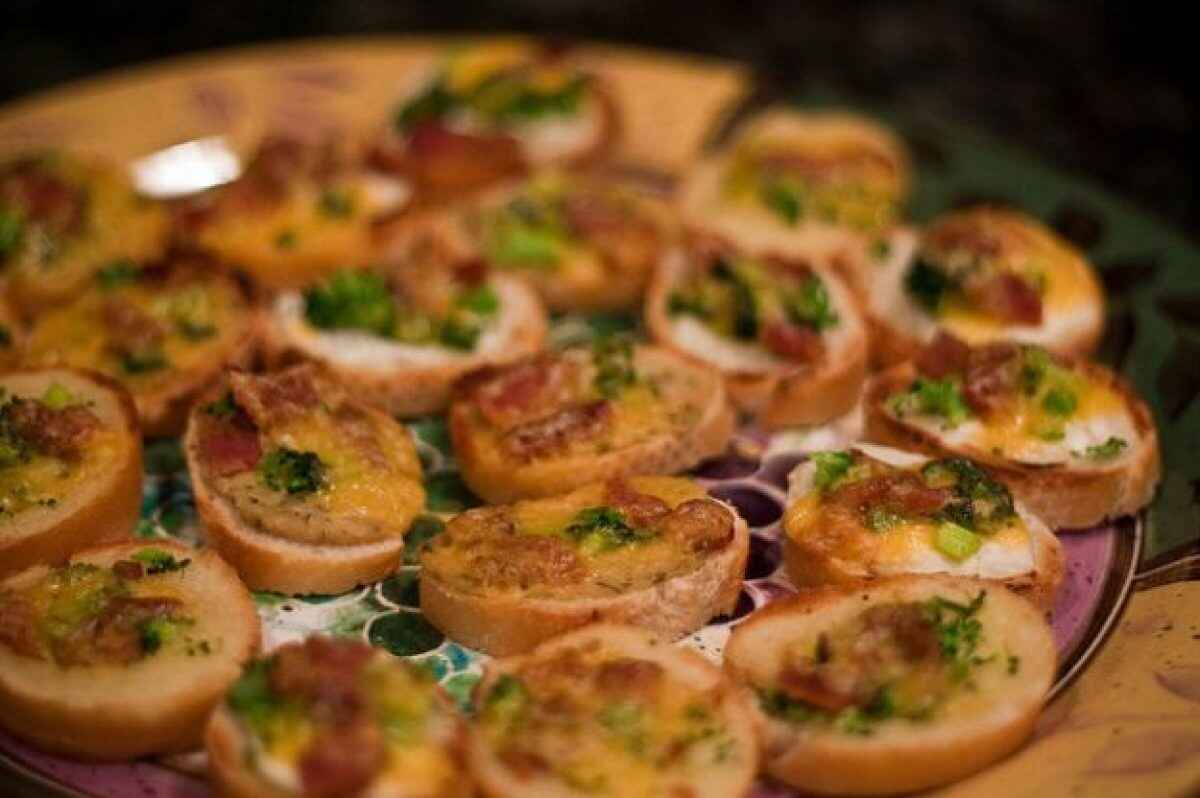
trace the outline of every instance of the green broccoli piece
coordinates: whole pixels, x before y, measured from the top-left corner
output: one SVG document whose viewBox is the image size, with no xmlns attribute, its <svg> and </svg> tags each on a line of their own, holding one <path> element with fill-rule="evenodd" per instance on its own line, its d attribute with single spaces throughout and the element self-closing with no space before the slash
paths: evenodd
<svg viewBox="0 0 1200 798">
<path fill-rule="evenodd" d="M 604 398 L 614 399 L 623 389 L 636 383 L 637 377 L 634 359 L 634 346 L 632 338 L 627 335 L 614 334 L 599 337 L 593 342 L 592 356 L 596 371 L 592 384 Z"/>
<path fill-rule="evenodd" d="M 949 458 L 930 462 L 924 466 L 921 473 L 926 485 L 935 488 L 950 488 L 955 498 L 938 512 L 938 517 L 973 531 L 986 531 L 990 526 L 1009 520 L 1015 513 L 1013 498 L 1007 488 L 970 461 L 962 458 Z"/>
<path fill-rule="evenodd" d="M 258 466 L 259 475 L 266 486 L 273 490 L 285 492 L 291 495 L 300 495 L 315 492 L 323 485 L 325 468 L 318 455 L 313 452 L 302 452 L 286 447 L 280 447 L 273 450 L 262 459 Z"/>
<path fill-rule="evenodd" d="M 368 271 L 343 269 L 335 273 L 324 285 L 311 288 L 305 292 L 305 314 L 309 324 L 322 329 L 360 329 L 386 338 L 392 334 L 396 321 L 395 303 L 382 276 Z"/>
<path fill-rule="evenodd" d="M 598 506 L 583 509 L 579 512 L 565 530 L 566 536 L 577 542 L 585 552 L 594 554 L 614 549 L 648 539 L 654 535 L 648 531 L 635 529 L 627 524 L 620 512 L 612 507 Z"/>
<path fill-rule="evenodd" d="M 808 326 L 818 331 L 837 325 L 838 317 L 831 307 L 829 296 L 823 280 L 813 275 L 796 291 L 784 297 L 784 307 L 790 321 L 795 324 Z"/>
<path fill-rule="evenodd" d="M 1077 457 L 1081 456 L 1087 459 L 1098 461 L 1110 460 L 1116 457 L 1128 447 L 1128 442 L 1122 438 L 1111 436 L 1104 443 L 1088 446 L 1082 453 L 1076 452 Z"/>
<path fill-rule="evenodd" d="M 971 415 L 970 408 L 957 384 L 950 378 L 935 380 L 918 377 L 908 391 L 893 395 L 888 401 L 893 412 L 900 416 L 913 412 L 920 414 L 936 416 L 943 419 L 945 428 L 954 429 Z"/>
<path fill-rule="evenodd" d="M 186 558 L 181 560 L 177 559 L 170 553 L 162 549 L 153 547 L 140 550 L 132 555 L 132 559 L 143 564 L 147 575 L 154 575 L 182 570 L 190 564 L 191 560 Z"/>
<path fill-rule="evenodd" d="M 847 451 L 828 451 L 815 453 L 811 456 L 815 464 L 814 485 L 823 493 L 833 490 L 845 479 L 854 464 L 854 455 Z"/>
</svg>

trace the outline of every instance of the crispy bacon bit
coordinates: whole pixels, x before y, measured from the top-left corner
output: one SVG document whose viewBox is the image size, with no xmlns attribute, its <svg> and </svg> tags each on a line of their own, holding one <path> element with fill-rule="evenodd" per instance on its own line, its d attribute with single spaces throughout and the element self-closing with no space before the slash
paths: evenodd
<svg viewBox="0 0 1200 798">
<path fill-rule="evenodd" d="M 898 471 L 850 483 L 836 489 L 826 500 L 831 504 L 847 508 L 857 512 L 866 509 L 888 510 L 901 515 L 928 515 L 940 509 L 954 497 L 950 489 L 928 487 L 917 473 Z"/>
<path fill-rule="evenodd" d="M 101 319 L 108 331 L 111 348 L 120 353 L 140 353 L 153 350 L 159 346 L 166 334 L 163 325 L 131 301 L 120 297 L 109 297 L 102 305 L 100 313 Z"/>
<path fill-rule="evenodd" d="M 365 713 L 359 715 L 354 721 L 324 728 L 317 734 L 301 755 L 298 768 L 304 794 L 313 798 L 336 798 L 360 794 L 370 783 L 385 763 L 387 750 L 381 729 Z"/>
<path fill-rule="evenodd" d="M 507 432 L 502 439 L 502 445 L 509 454 L 522 459 L 532 459 L 565 449 L 572 442 L 591 439 L 601 434 L 611 423 L 613 413 L 611 403 L 604 399 L 567 407 L 543 418 L 519 424 Z"/>
<path fill-rule="evenodd" d="M 203 438 L 203 449 L 205 460 L 216 476 L 228 476 L 252 470 L 261 459 L 262 453 L 258 432 L 254 429 L 232 424 L 222 424 L 215 427 L 211 433 Z"/>
<path fill-rule="evenodd" d="M 661 684 L 664 674 L 663 666 L 651 661 L 628 658 L 621 658 L 604 662 L 596 671 L 595 680 L 597 688 L 602 692 L 615 695 L 631 694 L 644 696 L 651 693 Z"/>
<path fill-rule="evenodd" d="M 939 330 L 936 336 L 925 348 L 920 351 L 916 359 L 916 366 L 920 373 L 933 379 L 940 379 L 951 374 L 962 373 L 966 370 L 971 350 L 967 344 L 957 337 L 943 330 Z"/>
<path fill-rule="evenodd" d="M 64 639 L 56 642 L 54 653 L 57 661 L 64 666 L 104 664 L 127 664 L 138 660 L 144 653 L 141 631 L 147 621 L 175 616 L 183 606 L 180 600 L 168 597 L 119 597 L 110 601 L 100 615 L 83 624 Z"/>
<path fill-rule="evenodd" d="M 0 644 L 7 647 L 18 655 L 38 659 L 45 658 L 37 630 L 37 613 L 32 603 L 22 595 L 5 592 L 0 592 Z"/>
<path fill-rule="evenodd" d="M 538 355 L 498 372 L 481 372 L 472 386 L 468 384 L 467 389 L 484 418 L 495 427 L 503 429 L 523 419 L 541 415 L 568 400 L 573 389 L 576 370 L 568 361 L 549 355 Z"/>
<path fill-rule="evenodd" d="M 1026 280 L 1015 274 L 1004 272 L 979 282 L 969 281 L 964 284 L 964 288 L 972 302 L 984 312 L 1003 321 L 1016 324 L 1031 325 L 1041 324 L 1043 316 L 1043 309 L 1041 297 L 1034 287 Z"/>
<path fill-rule="evenodd" d="M 488 267 L 487 261 L 481 257 L 470 257 L 456 261 L 453 267 L 453 274 L 456 281 L 460 284 L 466 286 L 476 286 L 484 282 L 487 277 Z"/>
<path fill-rule="evenodd" d="M 373 655 L 375 650 L 364 643 L 321 636 L 313 636 L 300 643 L 281 647 L 276 653 L 270 675 L 271 689 L 281 697 L 293 697 L 333 705 L 329 708 L 345 708 L 347 703 L 361 703 L 347 700 L 347 696 L 357 691 L 357 680 L 363 668 Z"/>
<path fill-rule="evenodd" d="M 90 409 L 78 405 L 57 409 L 53 409 L 37 401 L 17 397 L 11 400 L 5 411 L 6 419 L 16 435 L 40 452 L 54 457 L 68 459 L 76 457 L 91 435 L 100 425 L 100 420 Z"/>
<path fill-rule="evenodd" d="M 1001 407 L 1015 389 L 1020 377 L 1020 350 L 1016 345 L 1009 343 L 994 343 L 971 351 L 964 377 L 963 395 L 965 399 L 975 412 L 985 415 Z"/>
<path fill-rule="evenodd" d="M 660 521 L 663 537 L 677 541 L 694 552 L 699 553 L 717 551 L 728 545 L 734 536 L 734 521 L 728 510 L 716 502 L 706 499 L 692 499 L 681 504 Z"/>
<path fill-rule="evenodd" d="M 887 636 L 895 643 L 902 658 L 910 663 L 939 656 L 939 642 L 935 631 L 925 617 L 920 607 L 914 604 L 897 604 L 895 605 L 878 605 L 868 608 L 863 614 L 864 628 L 869 631 Z"/>
<path fill-rule="evenodd" d="M 782 321 L 776 321 L 766 325 L 763 334 L 763 345 L 772 352 L 793 361 L 806 363 L 821 359 L 824 353 L 824 345 L 820 333 L 810 327 L 793 325 Z"/>
<path fill-rule="evenodd" d="M 133 581 L 140 579 L 144 576 L 144 569 L 142 563 L 132 560 L 121 560 L 112 565 L 112 570 L 115 575 L 122 580 Z"/>
<path fill-rule="evenodd" d="M 638 529 L 649 528 L 670 512 L 670 506 L 658 497 L 637 492 L 626 480 L 618 478 L 612 480 L 606 485 L 605 504 L 619 510 L 627 523 L 632 527 Z"/>
<path fill-rule="evenodd" d="M 519 142 L 511 136 L 499 133 L 469 134 L 454 131 L 437 121 L 428 121 L 415 126 L 406 139 L 389 139 L 377 145 L 369 157 L 371 165 L 382 171 L 400 175 L 415 181 L 424 197 L 437 202 L 502 179 L 523 174 L 526 167 Z"/>
<path fill-rule="evenodd" d="M 851 692 L 845 692 L 839 689 L 840 685 L 834 685 L 830 679 L 825 678 L 826 674 L 825 669 L 803 669 L 790 664 L 780 672 L 778 683 L 779 690 L 790 698 L 801 701 L 831 712 L 838 712 L 856 703 L 855 695 Z"/>
<path fill-rule="evenodd" d="M 529 780 L 542 773 L 547 772 L 550 768 L 548 761 L 538 753 L 524 749 L 510 747 L 506 747 L 498 752 L 498 757 L 503 765 L 510 770 L 518 780 Z"/>
<path fill-rule="evenodd" d="M 60 178 L 48 172 L 35 160 L 22 160 L 10 166 L 0 177 L 0 201 L 20 207 L 27 218 L 53 233 L 66 233 L 77 229 L 82 222 L 85 197 L 81 190 L 71 186 Z"/>
<path fill-rule="evenodd" d="M 267 375 L 255 375 L 235 373 L 230 376 L 230 386 L 237 403 L 260 428 L 267 427 L 274 421 L 305 414 L 321 404 L 315 381 L 317 373 L 315 367 L 304 365 Z"/>
</svg>

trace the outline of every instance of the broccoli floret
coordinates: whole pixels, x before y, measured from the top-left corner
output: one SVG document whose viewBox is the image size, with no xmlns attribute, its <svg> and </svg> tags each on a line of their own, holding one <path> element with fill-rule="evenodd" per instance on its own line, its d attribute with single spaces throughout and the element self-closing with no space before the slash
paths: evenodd
<svg viewBox="0 0 1200 798">
<path fill-rule="evenodd" d="M 620 512 L 612 507 L 600 506 L 583 509 L 579 512 L 565 530 L 566 535 L 577 542 L 583 550 L 589 553 L 596 553 L 607 551 L 650 538 L 652 534 L 647 531 L 635 529 L 627 524 Z"/>
<path fill-rule="evenodd" d="M 179 623 L 171 618 L 153 618 L 144 622 L 139 629 L 140 644 L 144 654 L 151 654 L 159 650 L 162 646 L 171 642 L 177 636 L 179 629 Z"/>
<path fill-rule="evenodd" d="M 324 465 L 316 453 L 307 451 L 303 452 L 285 447 L 279 447 L 267 454 L 258 465 L 258 471 L 263 482 L 271 489 L 297 495 L 312 493 L 319 489 L 324 481 Z"/>
<path fill-rule="evenodd" d="M 1062 387 L 1050 389 L 1042 399 L 1042 408 L 1051 415 L 1062 417 L 1069 417 L 1074 413 L 1078 405 L 1078 400 L 1074 392 Z"/>
<path fill-rule="evenodd" d="M 991 526 L 1009 520 L 1015 513 L 1013 498 L 1007 488 L 970 461 L 962 458 L 949 458 L 930 462 L 922 468 L 923 479 L 930 487 L 951 489 L 955 498 L 938 512 L 940 518 L 973 531 L 985 531 Z"/>
<path fill-rule="evenodd" d="M 382 276 L 371 272 L 358 270 L 339 270 L 324 285 L 314 287 L 305 292 L 305 314 L 309 323 L 316 327 L 324 329 L 358 329 L 382 336 L 390 336 L 394 328 L 396 316 L 395 303 Z"/>
<path fill-rule="evenodd" d="M 854 463 L 854 456 L 849 451 L 829 451 L 813 453 L 812 458 L 815 464 L 814 485 L 822 492 L 827 492 L 837 487 L 849 473 Z"/>
<path fill-rule="evenodd" d="M 935 380 L 917 378 L 908 391 L 893 395 L 889 400 L 892 411 L 900 416 L 913 412 L 920 414 L 937 416 L 943 419 L 945 428 L 952 429 L 958 426 L 970 416 L 970 409 L 958 385 L 950 378 Z"/>
</svg>

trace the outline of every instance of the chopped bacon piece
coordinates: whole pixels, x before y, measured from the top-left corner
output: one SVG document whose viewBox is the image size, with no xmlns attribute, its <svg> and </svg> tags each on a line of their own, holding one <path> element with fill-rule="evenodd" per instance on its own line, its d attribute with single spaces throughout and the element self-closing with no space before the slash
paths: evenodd
<svg viewBox="0 0 1200 798">
<path fill-rule="evenodd" d="M 129 300 L 119 297 L 108 297 L 101 306 L 101 319 L 108 331 L 111 347 L 116 351 L 123 354 L 142 353 L 153 350 L 159 346 L 166 334 L 163 325 L 148 313 Z"/>
<path fill-rule="evenodd" d="M 1001 407 L 1016 388 L 1020 377 L 1020 350 L 1016 345 L 1009 343 L 995 343 L 971 351 L 964 377 L 963 396 L 975 412 L 985 415 Z"/>
<path fill-rule="evenodd" d="M 252 470 L 261 459 L 262 453 L 258 432 L 253 428 L 235 424 L 215 424 L 211 432 L 202 439 L 204 458 L 208 465 L 217 476 L 228 476 Z"/>
<path fill-rule="evenodd" d="M 627 523 L 633 528 L 644 529 L 652 526 L 671 511 L 669 505 L 658 497 L 637 492 L 626 480 L 618 478 L 610 481 L 606 486 L 605 503 L 619 510 Z"/>
<path fill-rule="evenodd" d="M 38 659 L 44 659 L 44 654 L 38 633 L 36 609 L 25 596 L 6 592 L 0 592 L 0 644 L 7 647 L 18 655 Z"/>
<path fill-rule="evenodd" d="M 875 509 L 888 510 L 903 515 L 923 516 L 935 512 L 953 499 L 953 493 L 948 489 L 928 487 L 917 473 L 899 471 L 850 483 L 837 488 L 826 500 L 831 504 L 848 508 L 852 510 Z"/>
<path fill-rule="evenodd" d="M 939 330 L 935 338 L 918 353 L 916 360 L 917 369 L 922 374 L 933 379 L 940 379 L 951 374 L 961 374 L 966 370 L 971 350 L 967 344 L 957 337 L 943 330 Z"/>
<path fill-rule="evenodd" d="M 115 575 L 122 580 L 133 581 L 140 579 L 144 576 L 144 569 L 142 563 L 134 560 L 121 560 L 112 565 L 112 570 Z"/>
<path fill-rule="evenodd" d="M 920 605 L 911 604 L 877 605 L 869 608 L 862 614 L 864 626 L 868 631 L 882 632 L 894 641 L 902 657 L 909 662 L 915 662 L 939 656 L 940 652 L 937 635 L 932 626 L 927 620 Z"/>
<path fill-rule="evenodd" d="M 807 326 L 799 326 L 781 321 L 776 321 L 766 325 L 763 334 L 763 345 L 772 352 L 790 360 L 805 363 L 812 362 L 820 359 L 824 353 L 825 347 L 819 332 Z"/>
<path fill-rule="evenodd" d="M 422 195 L 432 201 L 442 201 L 462 193 L 505 178 L 523 174 L 526 167 L 519 142 L 510 135 L 499 133 L 466 134 L 454 131 L 437 121 L 429 121 L 416 125 L 406 139 L 394 139 L 379 143 L 370 156 L 370 162 L 377 169 L 407 177 L 417 183 Z"/>
<path fill-rule="evenodd" d="M 271 688 L 278 696 L 317 700 L 327 693 L 331 685 L 336 684 L 354 686 L 364 666 L 374 654 L 374 650 L 364 643 L 314 635 L 303 642 L 280 647 L 276 653 L 270 675 Z"/>
<path fill-rule="evenodd" d="M 360 714 L 354 721 L 323 728 L 318 732 L 300 756 L 298 768 L 304 795 L 314 798 L 337 798 L 360 794 L 371 782 L 386 762 L 387 752 L 382 729 L 365 714 Z"/>
<path fill-rule="evenodd" d="M 306 414 L 319 406 L 321 401 L 315 383 L 317 372 L 313 366 L 303 365 L 268 375 L 253 375 L 242 373 L 235 373 L 230 375 L 230 386 L 237 403 L 261 429 L 269 426 L 272 421 Z"/>
<path fill-rule="evenodd" d="M 569 400 L 574 386 L 576 371 L 573 363 L 548 355 L 538 355 L 500 371 L 480 372 L 467 388 L 476 405 L 486 420 L 495 427 L 503 429 L 523 419 L 540 415 Z"/>
<path fill-rule="evenodd" d="M 825 676 L 824 669 L 802 669 L 793 665 L 788 665 L 780 672 L 778 680 L 779 691 L 788 697 L 831 712 L 838 712 L 857 703 L 854 694 L 836 688 Z"/>
<path fill-rule="evenodd" d="M 40 452 L 55 457 L 66 459 L 75 457 L 91 435 L 100 425 L 100 420 L 90 409 L 79 405 L 53 409 L 37 401 L 17 397 L 11 400 L 4 411 L 6 419 L 16 435 Z"/>
<path fill-rule="evenodd" d="M 148 621 L 175 616 L 183 606 L 180 600 L 168 597 L 118 597 L 111 600 L 98 616 L 83 624 L 65 638 L 54 643 L 55 658 L 61 665 L 128 664 L 141 658 L 145 652 L 142 640 L 142 630 Z"/>
<path fill-rule="evenodd" d="M 611 422 L 613 414 L 611 403 L 604 399 L 567 407 L 543 418 L 519 424 L 507 432 L 502 439 L 502 444 L 508 453 L 521 459 L 531 459 L 564 449 L 572 442 L 594 438 L 603 432 Z"/>
<path fill-rule="evenodd" d="M 70 185 L 60 178 L 48 172 L 35 160 L 24 160 L 10 166 L 0 177 L 0 201 L 20 207 L 27 218 L 53 233 L 64 233 L 76 230 L 82 221 L 85 199 L 83 191 Z"/>
<path fill-rule="evenodd" d="M 969 281 L 964 284 L 964 289 L 972 301 L 984 312 L 996 318 L 1006 322 L 1025 325 L 1040 325 L 1043 317 L 1043 308 L 1041 296 L 1029 282 L 1017 275 L 1009 273 L 1000 273 L 980 282 Z"/>
<path fill-rule="evenodd" d="M 661 520 L 662 533 L 665 537 L 679 542 L 692 551 L 698 553 L 710 552 L 722 549 L 732 541 L 734 534 L 734 522 L 728 510 L 716 502 L 706 499 L 692 499 L 681 504 Z"/>
</svg>

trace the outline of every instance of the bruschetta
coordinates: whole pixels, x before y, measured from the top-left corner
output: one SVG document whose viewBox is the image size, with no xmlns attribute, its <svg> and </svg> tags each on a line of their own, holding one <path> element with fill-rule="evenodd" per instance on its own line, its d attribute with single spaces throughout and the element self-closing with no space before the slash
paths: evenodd
<svg viewBox="0 0 1200 798">
<path fill-rule="evenodd" d="M 542 166 L 579 166 L 598 160 L 611 146 L 619 130 L 615 103 L 599 78 L 581 67 L 569 50 L 528 40 L 494 39 L 456 47 L 419 79 L 394 111 L 389 128 L 378 138 L 371 157 L 372 165 L 385 173 L 400 176 L 414 184 L 417 201 L 425 205 L 460 198 L 473 191 Z"/>
<path fill-rule="evenodd" d="M 760 761 L 759 742 L 753 709 L 743 692 L 706 659 L 642 628 L 600 623 L 551 639 L 526 655 L 489 662 L 476 693 L 477 717 L 469 732 L 468 757 L 470 771 L 485 794 L 496 798 L 590 796 L 737 798 L 749 794 Z"/>
<path fill-rule="evenodd" d="M 0 165 L 0 269 L 7 278 L 17 309 L 25 318 L 44 307 L 65 302 L 88 288 L 97 271 L 115 262 L 145 263 L 162 257 L 170 237 L 170 217 L 162 206 L 137 195 L 131 183 L 111 165 L 55 151 L 22 156 Z"/>
<path fill-rule="evenodd" d="M 373 263 L 381 232 L 407 209 L 411 196 L 410 184 L 365 168 L 359 156 L 340 140 L 276 135 L 265 138 L 237 180 L 174 204 L 176 228 L 182 241 L 246 272 L 256 283 L 268 289 L 299 288 L 331 273 L 345 263 Z"/>
<path fill-rule="evenodd" d="M 522 498 L 553 496 L 587 484 L 621 476 L 682 472 L 724 451 L 736 422 L 720 376 L 662 348 L 635 344 L 620 335 L 598 339 L 594 344 L 540 355 L 503 368 L 486 370 L 467 376 L 458 386 L 448 414 L 450 435 L 463 479 L 476 494 L 495 504 Z"/>
<path fill-rule="evenodd" d="M 126 386 L 137 405 L 142 432 L 149 437 L 180 434 L 192 401 L 225 367 L 249 364 L 256 347 L 256 323 L 248 300 L 239 284 L 206 261 L 183 255 L 162 264 L 143 268 L 127 262 L 113 264 L 95 274 L 93 287 L 69 303 L 49 310 L 35 318 L 26 340 L 23 361 L 28 364 L 73 366 L 98 370 Z"/>
<path fill-rule="evenodd" d="M 406 531 L 425 503 L 420 464 L 409 430 L 382 410 L 354 398 L 350 390 L 308 363 L 270 374 L 227 373 L 194 405 L 183 444 L 197 507 L 209 541 L 253 589 L 293 594 L 338 593 L 387 576 L 400 561 Z"/>
<path fill-rule="evenodd" d="M 820 424 L 847 413 L 858 401 L 866 371 L 869 349 L 867 327 L 853 293 L 833 270 L 811 268 L 806 261 L 772 256 L 755 256 L 693 238 L 690 244 L 667 251 L 650 286 L 645 305 L 646 325 L 655 341 L 723 374 L 732 402 L 766 428 Z"/>
<path fill-rule="evenodd" d="M 0 370 L 10 368 L 19 362 L 20 354 L 24 346 L 25 330 L 21 319 L 15 311 L 4 293 L 0 293 Z"/>
<path fill-rule="evenodd" d="M 1056 673 L 1056 651 L 1051 630 L 1035 606 L 1007 590 L 966 578 L 917 576 L 805 591 L 794 598 L 774 603 L 736 627 L 725 649 L 725 670 L 755 691 L 768 728 L 765 770 L 771 777 L 807 793 L 846 795 L 908 794 L 952 782 L 980 770 L 1014 750 L 1031 735 Z"/>
<path fill-rule="evenodd" d="M 952 574 L 997 582 L 1027 595 L 1048 612 L 1064 574 L 1065 564 L 1061 543 L 1040 519 L 1014 500 L 1007 488 L 970 460 L 959 458 L 933 459 L 885 447 L 862 444 L 848 450 L 819 452 L 797 467 L 789 477 L 788 505 L 784 517 L 784 561 L 789 578 L 800 588 L 906 574 Z"/>
<path fill-rule="evenodd" d="M 726 149 L 700 161 L 687 173 L 677 200 L 684 222 L 689 228 L 726 238 L 749 251 L 770 252 L 827 264 L 835 260 L 857 263 L 876 247 L 899 217 L 911 183 L 909 157 L 903 144 L 891 131 L 870 120 L 842 112 L 806 112 L 774 108 L 754 118 L 737 130 Z"/>
<path fill-rule="evenodd" d="M 200 744 L 208 716 L 257 649 L 261 630 L 253 601 L 232 570 L 212 550 L 195 550 L 174 541 L 136 541 L 102 546 L 77 553 L 66 563 L 54 567 L 36 566 L 0 582 L 0 727 L 48 752 L 92 760 L 125 760 L 149 755 L 190 751 Z"/>
<path fill-rule="evenodd" d="M 329 796 L 371 796 L 375 798 L 465 798 L 474 794 L 462 761 L 465 731 L 462 720 L 427 668 L 391 656 L 360 641 L 312 636 L 301 642 L 288 643 L 249 665 L 210 720 L 205 737 L 210 774 L 221 795 L 231 798 L 325 798 Z"/>
<path fill-rule="evenodd" d="M 1061 355 L 1078 356 L 1090 354 L 1098 344 L 1103 331 L 1105 308 L 1102 286 L 1091 265 L 1072 245 L 1031 217 L 1017 211 L 990 207 L 978 207 L 938 216 L 920 235 L 902 227 L 891 231 L 887 247 L 868 261 L 859 261 L 848 270 L 861 288 L 876 347 L 872 357 L 885 366 L 911 358 L 930 341 L 943 329 L 973 345 L 1005 340 L 1039 345 Z"/>
<path fill-rule="evenodd" d="M 1139 510 L 1151 502 L 1161 474 L 1159 441 L 1150 409 L 1125 381 L 1101 364 L 1054 355 L 1040 346 L 997 343 L 972 347 L 944 332 L 913 361 L 897 365 L 873 377 L 865 394 L 865 434 L 868 439 L 941 457 L 967 457 L 983 466 L 1037 516 L 1053 528 L 1086 528 Z"/>
<path fill-rule="evenodd" d="M 90 545 L 127 536 L 138 517 L 141 505 L 142 445 L 135 408 L 127 391 L 111 380 L 93 372 L 65 369 L 11 371 L 0 375 L 0 576 L 40 563 L 61 563 L 71 554 Z"/>
<path fill-rule="evenodd" d="M 500 186 L 471 201 L 431 214 L 431 228 L 461 258 L 480 258 L 496 271 L 519 276 L 532 284 L 552 311 L 595 312 L 627 310 L 638 306 L 656 264 L 675 236 L 675 223 L 666 205 L 634 181 L 612 174 L 575 174 L 543 169 L 525 181 Z M 415 226 L 411 235 L 430 235 L 430 230 Z"/>
<path fill-rule="evenodd" d="M 455 258 L 433 233 L 409 239 L 409 246 L 386 268 L 370 270 L 342 270 L 302 291 L 279 294 L 264 313 L 264 348 L 269 365 L 302 360 L 314 360 L 397 415 L 408 417 L 444 411 L 456 380 L 482 366 L 504 364 L 534 354 L 542 348 L 548 326 L 545 310 L 531 287 L 516 278 L 490 270 L 476 258 Z"/>
<path fill-rule="evenodd" d="M 587 486 L 563 496 L 474 509 L 456 516 L 423 555 L 420 594 L 423 615 L 452 639 L 498 657 L 522 652 L 550 637 L 596 620 L 631 624 L 650 629 L 665 639 L 674 639 L 703 626 L 710 618 L 732 611 L 739 594 L 749 547 L 747 525 L 729 506 L 707 497 L 703 489 L 691 480 L 675 477 L 636 477 Z"/>
</svg>

